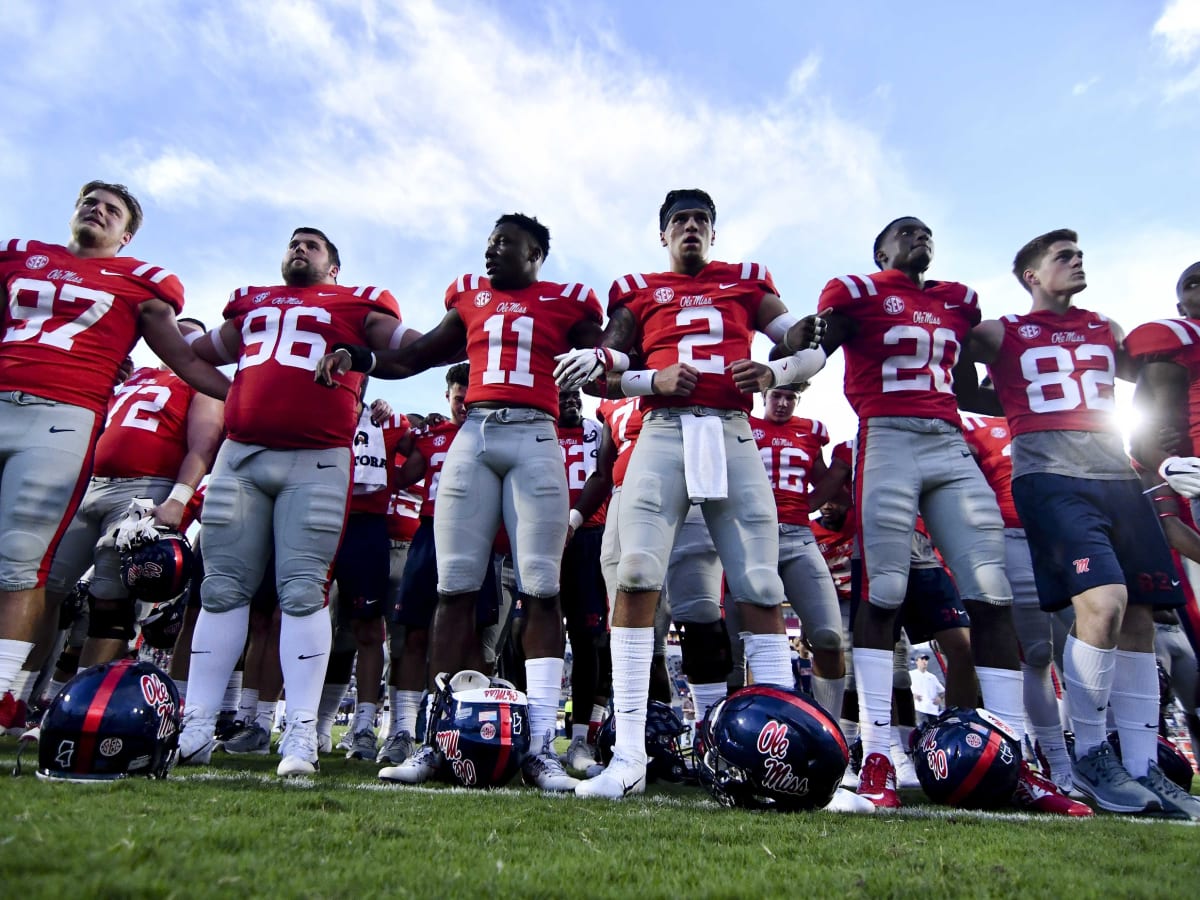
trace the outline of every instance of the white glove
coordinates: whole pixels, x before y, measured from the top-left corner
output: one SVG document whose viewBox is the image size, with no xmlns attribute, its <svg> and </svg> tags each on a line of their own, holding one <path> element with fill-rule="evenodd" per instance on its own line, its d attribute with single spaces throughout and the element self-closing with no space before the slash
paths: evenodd
<svg viewBox="0 0 1200 900">
<path fill-rule="evenodd" d="M 126 552 L 133 548 L 142 544 L 157 541 L 161 533 L 156 529 L 153 514 L 156 505 L 150 499 L 136 498 L 132 500 L 125 516 L 119 523 L 113 535 L 115 546 L 118 552 Z"/>
<path fill-rule="evenodd" d="M 553 373 L 556 382 L 560 389 L 566 391 L 574 391 L 610 371 L 618 373 L 626 371 L 630 363 L 628 356 L 622 352 L 600 347 L 575 349 L 556 356 L 558 363 Z"/>
<path fill-rule="evenodd" d="M 1158 472 L 1172 490 L 1184 497 L 1189 498 L 1200 496 L 1200 458 L 1171 456 L 1165 459 L 1159 468 Z"/>
</svg>

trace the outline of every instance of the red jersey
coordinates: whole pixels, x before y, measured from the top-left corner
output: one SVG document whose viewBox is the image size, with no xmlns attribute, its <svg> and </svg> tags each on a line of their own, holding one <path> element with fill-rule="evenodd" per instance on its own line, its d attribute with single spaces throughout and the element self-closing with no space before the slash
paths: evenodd
<svg viewBox="0 0 1200 900">
<path fill-rule="evenodd" d="M 1174 363 L 1186 369 L 1188 381 L 1188 430 L 1193 453 L 1200 447 L 1200 321 L 1184 318 L 1148 322 L 1133 329 L 1125 338 L 1124 345 L 1129 356 L 1140 365 L 1150 362 L 1163 361 Z"/>
<path fill-rule="evenodd" d="M 420 522 L 420 510 L 424 501 L 424 482 L 419 482 L 408 488 L 390 493 L 387 511 L 388 537 L 395 541 L 412 541 Z M 398 457 L 397 466 L 402 464 L 403 457 Z"/>
<path fill-rule="evenodd" d="M 356 411 L 361 375 L 349 372 L 332 390 L 313 381 L 315 365 L 334 343 L 366 344 L 364 324 L 369 312 L 377 311 L 400 318 L 397 303 L 388 291 L 378 288 L 320 284 L 306 287 L 243 287 L 232 293 L 223 317 L 236 323 L 241 332 L 240 360 L 226 402 L 225 415 L 228 437 L 243 443 L 257 444 L 276 449 L 314 449 L 350 446 L 358 419 Z"/>
<path fill-rule="evenodd" d="M 848 601 L 851 591 L 851 562 L 856 540 L 855 517 L 852 510 L 846 516 L 843 526 L 839 531 L 834 531 L 821 524 L 821 520 L 814 520 L 811 525 L 817 544 L 833 579 L 840 601 Z"/>
<path fill-rule="evenodd" d="M 383 515 L 388 513 L 392 494 L 389 487 L 396 469 L 396 448 L 400 441 L 410 430 L 409 420 L 402 414 L 395 414 L 380 425 L 384 444 L 384 455 L 379 457 L 363 452 L 358 435 L 354 437 L 352 483 L 356 481 L 356 476 L 362 468 L 381 469 L 385 471 L 384 488 L 364 494 L 352 494 L 350 512 Z"/>
<path fill-rule="evenodd" d="M 822 448 L 830 442 L 827 429 L 820 421 L 794 417 L 782 424 L 751 416 L 749 422 L 774 493 L 780 524 L 810 525 L 809 494 L 812 488 L 810 476 L 815 461 L 822 459 Z"/>
<path fill-rule="evenodd" d="M 162 299 L 178 313 L 184 306 L 184 289 L 176 276 L 166 270 L 129 257 L 78 258 L 64 246 L 21 240 L 0 242 L 0 277 L 7 300 L 2 316 L 3 330 L 0 334 L 0 390 L 18 390 L 101 413 L 107 408 L 120 365 L 138 340 L 140 304 L 152 298 Z"/>
<path fill-rule="evenodd" d="M 190 405 L 196 391 L 169 370 L 144 367 L 136 370 L 113 393 L 104 430 L 96 446 L 93 475 L 100 477 L 134 478 L 147 476 L 175 479 L 187 450 L 187 422 Z"/>
<path fill-rule="evenodd" d="M 568 428 L 559 425 L 557 429 L 560 447 L 563 453 L 569 491 L 569 502 L 572 509 L 576 505 L 587 479 L 596 469 L 601 432 L 600 426 L 593 420 L 584 418 L 580 427 Z M 584 527 L 604 526 L 607 506 L 606 501 L 584 523 Z"/>
<path fill-rule="evenodd" d="M 447 288 L 445 298 L 446 308 L 456 310 L 465 325 L 470 376 L 466 401 L 470 403 L 486 401 L 538 408 L 558 417 L 558 388 L 554 380 L 555 356 L 572 349 L 567 335 L 580 320 L 602 321 L 602 312 L 594 291 L 581 284 L 562 284 L 540 281 L 522 289 L 503 291 L 494 287 L 488 278 L 465 274 Z"/>
<path fill-rule="evenodd" d="M 1012 436 L 1039 431 L 1114 432 L 1116 343 L 1109 319 L 1097 313 L 1072 307 L 1061 315 L 1048 310 L 1021 315 L 1006 315 L 1000 320 L 1005 332 L 995 361 L 988 366 Z"/>
<path fill-rule="evenodd" d="M 613 466 L 612 479 L 614 490 L 622 485 L 635 443 L 642 424 L 642 410 L 639 397 L 600 401 L 598 412 L 600 419 L 608 424 L 616 447 L 616 456 Z"/>
<path fill-rule="evenodd" d="M 609 293 L 609 314 L 621 306 L 628 307 L 641 328 L 641 347 L 647 369 L 661 369 L 677 363 L 687 363 L 701 372 L 695 390 L 686 400 L 658 395 L 642 397 L 645 409 L 694 404 L 719 409 L 752 409 L 753 397 L 738 390 L 727 370 L 732 362 L 750 358 L 750 346 L 756 330 L 756 318 L 764 293 L 778 293 L 766 267 L 756 263 L 728 263 L 711 261 L 696 276 L 670 272 L 623 276 L 614 282 Z"/>
<path fill-rule="evenodd" d="M 964 437 L 969 445 L 975 449 L 982 472 L 996 496 L 1005 528 L 1023 528 L 1014 503 L 1011 488 L 1012 471 L 1011 450 L 1011 438 L 1006 419 L 969 413 L 961 413 Z"/>
<path fill-rule="evenodd" d="M 842 346 L 845 359 L 844 389 L 847 400 L 861 419 L 882 416 L 903 416 L 940 419 L 959 424 L 952 373 L 968 331 L 982 320 L 975 291 L 956 282 L 927 281 L 922 290 L 897 269 L 870 274 L 841 276 L 828 282 L 820 295 L 817 312 L 833 311 L 854 320 L 858 329 Z"/>
<path fill-rule="evenodd" d="M 425 496 L 419 512 L 422 517 L 430 517 L 434 515 L 437 491 L 440 474 L 448 451 L 454 438 L 461 426 L 449 419 L 430 428 L 425 426 L 414 433 L 416 450 L 420 452 L 426 461 L 427 466 L 424 480 Z"/>
</svg>

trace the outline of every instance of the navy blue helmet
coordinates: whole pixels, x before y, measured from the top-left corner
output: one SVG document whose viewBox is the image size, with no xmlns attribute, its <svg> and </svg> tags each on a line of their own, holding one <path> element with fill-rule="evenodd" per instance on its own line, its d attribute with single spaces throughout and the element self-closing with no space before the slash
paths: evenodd
<svg viewBox="0 0 1200 900">
<path fill-rule="evenodd" d="M 937 803 L 963 808 L 988 808 L 1009 804 L 1016 788 L 1021 762 L 1020 746 L 1014 734 L 1004 722 L 983 709 L 951 708 L 918 730 L 913 739 L 914 765 L 922 787 L 931 800 Z"/>
<path fill-rule="evenodd" d="M 166 602 L 180 595 L 186 588 L 194 566 L 194 554 L 186 537 L 178 532 L 167 532 L 156 541 L 141 543 L 122 554 L 121 579 L 132 598 L 151 603 Z"/>
<path fill-rule="evenodd" d="M 40 778 L 81 782 L 113 780 L 133 775 L 164 778 L 175 761 L 181 724 L 181 704 L 173 679 L 151 663 L 124 659 L 89 668 L 77 674 L 55 697 L 43 716 L 38 746 Z"/>
<path fill-rule="evenodd" d="M 465 669 L 448 679 L 439 676 L 440 693 L 429 733 L 445 761 L 445 775 L 463 787 L 490 787 L 504 785 L 518 772 L 530 748 L 530 733 L 527 698 L 510 682 Z"/>
<path fill-rule="evenodd" d="M 647 781 L 661 780 L 670 782 L 695 783 L 696 775 L 694 768 L 688 763 L 686 751 L 682 747 L 680 739 L 687 731 L 687 727 L 669 704 L 652 700 L 648 702 L 645 732 L 645 743 L 647 755 Z M 597 748 L 601 763 L 607 766 L 612 759 L 616 734 L 615 716 L 610 715 L 601 727 L 597 735 Z"/>
</svg>

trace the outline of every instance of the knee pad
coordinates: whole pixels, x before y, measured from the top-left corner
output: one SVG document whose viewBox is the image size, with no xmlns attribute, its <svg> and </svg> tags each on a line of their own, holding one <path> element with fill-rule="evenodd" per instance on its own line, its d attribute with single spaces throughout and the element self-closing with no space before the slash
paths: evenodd
<svg viewBox="0 0 1200 900">
<path fill-rule="evenodd" d="M 450 552 L 439 554 L 437 559 L 438 593 L 457 594 L 476 591 L 481 588 L 485 575 L 484 568 L 479 566 L 476 558 L 466 554 Z"/>
<path fill-rule="evenodd" d="M 557 597 L 559 593 L 560 558 L 540 555 L 530 555 L 518 563 L 519 590 L 524 595 L 535 598 L 550 598 Z"/>
<path fill-rule="evenodd" d="M 765 608 L 782 606 L 786 600 L 781 579 L 775 567 L 759 566 L 747 569 L 740 589 L 735 594 L 734 599 Z"/>
<path fill-rule="evenodd" d="M 623 550 L 617 569 L 617 583 L 619 589 L 632 593 L 647 591 L 659 591 L 663 588 L 664 570 L 655 555 L 644 551 L 632 550 Z"/>
<path fill-rule="evenodd" d="M 201 584 L 200 594 L 202 608 L 210 612 L 220 613 L 238 609 L 249 604 L 251 597 L 237 579 L 225 575 L 213 574 L 206 574 Z"/>
<path fill-rule="evenodd" d="M 680 630 L 680 643 L 682 655 L 682 669 L 689 682 L 696 684 L 709 684 L 725 681 L 733 667 L 732 647 L 724 621 L 720 619 L 716 622 L 700 624 L 685 623 Z"/>
<path fill-rule="evenodd" d="M 998 563 L 986 563 L 977 566 L 974 570 L 974 577 L 980 592 L 980 596 L 972 599 L 991 606 L 1004 607 L 1012 606 L 1013 596 L 1004 566 Z"/>
<path fill-rule="evenodd" d="M 1049 640 L 1036 640 L 1022 647 L 1025 664 L 1031 668 L 1041 670 L 1049 666 L 1053 660 L 1053 646 Z"/>
<path fill-rule="evenodd" d="M 843 646 L 842 632 L 840 628 L 820 628 L 815 630 L 810 634 L 805 634 L 813 650 L 829 650 L 834 651 L 841 650 Z"/>
<path fill-rule="evenodd" d="M 312 579 L 300 577 L 291 579 L 280 586 L 279 592 L 279 607 L 283 614 L 300 617 L 315 614 L 326 606 L 325 584 Z"/>
<path fill-rule="evenodd" d="M 89 610 L 88 638 L 107 639 L 128 641 L 134 638 L 135 606 L 133 599 L 106 599 L 98 598 L 88 594 Z"/>
</svg>

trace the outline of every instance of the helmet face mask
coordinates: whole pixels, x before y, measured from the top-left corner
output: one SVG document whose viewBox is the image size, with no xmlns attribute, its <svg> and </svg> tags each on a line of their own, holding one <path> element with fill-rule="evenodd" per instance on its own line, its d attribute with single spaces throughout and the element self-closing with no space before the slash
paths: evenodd
<svg viewBox="0 0 1200 900">
<path fill-rule="evenodd" d="M 518 772 L 529 750 L 530 734 L 526 696 L 507 681 L 466 669 L 449 679 L 439 676 L 440 687 L 430 732 L 446 763 L 446 776 L 463 787 L 480 788 L 503 786 Z"/>
<path fill-rule="evenodd" d="M 849 749 L 835 719 L 806 693 L 763 685 L 757 685 L 742 689 L 712 707 L 697 730 L 696 751 L 698 755 L 700 781 L 722 805 L 784 811 L 820 809 L 828 805 L 840 783 L 849 759 Z"/>
<path fill-rule="evenodd" d="M 679 783 L 697 783 L 696 768 L 689 761 L 690 754 L 681 746 L 680 739 L 689 730 L 670 704 L 652 700 L 648 702 L 645 732 L 645 743 L 648 760 L 646 776 L 649 783 L 657 780 Z M 615 716 L 610 715 L 599 730 L 596 741 L 600 762 L 607 766 L 612 758 L 615 745 L 616 729 Z"/>
<path fill-rule="evenodd" d="M 1021 752 L 1014 735 L 1003 721 L 981 709 L 951 708 L 923 727 L 914 736 L 914 765 L 923 789 L 929 798 L 935 802 L 962 808 L 990 808 L 1009 804 L 1016 788 L 1020 770 Z"/>
<path fill-rule="evenodd" d="M 81 671 L 57 694 L 44 714 L 38 746 L 38 778 L 86 783 L 115 780 L 133 775 L 164 779 L 176 759 L 182 714 L 179 696 L 172 679 L 151 663 L 123 659 Z"/>
</svg>

